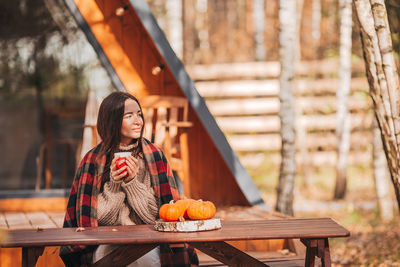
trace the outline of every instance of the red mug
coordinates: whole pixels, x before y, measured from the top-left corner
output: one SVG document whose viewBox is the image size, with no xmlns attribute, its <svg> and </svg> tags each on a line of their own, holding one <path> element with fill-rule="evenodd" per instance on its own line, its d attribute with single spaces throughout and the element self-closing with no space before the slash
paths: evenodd
<svg viewBox="0 0 400 267">
<path fill-rule="evenodd" d="M 117 158 L 116 163 L 116 168 L 119 169 L 125 167 L 123 166 L 127 166 L 126 161 L 126 157 L 131 155 L 131 152 L 118 152 L 114 154 L 115 155 L 113 156 Z"/>
</svg>

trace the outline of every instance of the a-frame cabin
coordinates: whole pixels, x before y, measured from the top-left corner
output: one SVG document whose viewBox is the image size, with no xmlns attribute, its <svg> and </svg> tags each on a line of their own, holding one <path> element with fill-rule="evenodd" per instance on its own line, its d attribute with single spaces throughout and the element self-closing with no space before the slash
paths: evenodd
<svg viewBox="0 0 400 267">
<path fill-rule="evenodd" d="M 252 179 L 244 168 L 208 109 L 203 99 L 199 94 L 181 62 L 176 56 L 162 31 L 159 27 L 145 0 L 65 0 L 66 4 L 89 41 L 94 48 L 117 90 L 127 91 L 140 98 L 147 95 L 176 96 L 186 97 L 190 103 L 189 118 L 193 125 L 188 132 L 190 167 L 190 187 L 191 197 L 211 200 L 216 204 L 217 208 L 226 206 L 226 213 L 235 215 L 235 219 L 250 219 L 247 213 L 240 209 L 235 209 L 236 206 L 248 207 L 253 218 L 269 218 L 276 219 L 283 216 L 269 211 Z M 258 252 L 262 252 L 261 257 L 265 257 L 265 252 L 270 251 L 274 258 L 283 256 L 277 250 L 288 249 L 296 253 L 304 251 L 301 244 L 292 240 L 258 240 L 254 241 L 237 241 L 229 243 L 243 250 Z M 0 265 L 16 266 L 20 265 L 21 249 L 9 249 L 1 248 L 0 253 Z M 52 247 L 46 249 L 38 261 L 37 266 L 63 266 L 58 255 L 58 248 Z M 152 68 L 162 66 L 161 72 L 156 75 L 152 75 Z M 207 257 L 205 262 L 201 260 L 201 264 L 207 263 Z M 252 210 L 252 206 L 260 206 Z M 232 212 L 228 207 L 234 207 Z M 267 258 L 272 257 L 269 253 Z"/>
<path fill-rule="evenodd" d="M 78 23 L 85 33 L 111 78 L 114 85 L 118 90 L 127 91 L 140 98 L 145 95 L 180 96 L 186 97 L 190 102 L 189 119 L 193 124 L 188 133 L 190 168 L 190 187 L 191 197 L 211 200 L 218 206 L 240 205 L 245 206 L 260 205 L 266 207 L 257 188 L 244 168 L 208 109 L 203 99 L 199 94 L 181 62 L 175 54 L 151 12 L 145 0 L 124 1 L 118 0 L 66 0 L 68 7 Z M 158 75 L 152 75 L 152 69 L 160 65 L 162 69 Z"/>
</svg>

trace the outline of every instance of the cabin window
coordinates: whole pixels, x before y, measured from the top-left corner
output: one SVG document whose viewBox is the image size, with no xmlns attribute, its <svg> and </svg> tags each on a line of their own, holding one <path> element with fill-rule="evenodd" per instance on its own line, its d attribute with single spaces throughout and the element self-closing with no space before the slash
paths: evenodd
<svg viewBox="0 0 400 267">
<path fill-rule="evenodd" d="M 45 189 L 47 180 L 47 188 L 69 190 L 73 180 L 77 162 L 80 162 L 80 148 L 82 140 L 88 91 L 95 91 L 97 95 L 107 95 L 112 89 L 109 78 L 99 61 L 94 50 L 66 8 L 54 6 L 51 13 L 41 1 L 29 1 L 19 6 L 7 1 L 1 7 L 12 13 L 0 27 L 0 150 L 0 191 Z"/>
</svg>

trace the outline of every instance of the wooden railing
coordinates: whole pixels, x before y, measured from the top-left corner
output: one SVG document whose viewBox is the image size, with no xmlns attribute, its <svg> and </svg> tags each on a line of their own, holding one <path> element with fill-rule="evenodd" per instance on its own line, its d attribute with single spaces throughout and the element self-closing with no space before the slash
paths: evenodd
<svg viewBox="0 0 400 267">
<path fill-rule="evenodd" d="M 189 73 L 195 82 L 197 90 L 205 99 L 208 107 L 233 148 L 240 155 L 242 163 L 248 167 L 255 166 L 266 158 L 258 156 L 267 152 L 270 159 L 276 163 L 280 161 L 279 151 L 281 146 L 279 131 L 280 123 L 278 115 L 279 109 L 279 62 L 248 62 L 241 63 L 210 65 L 199 65 L 187 67 Z M 334 165 L 336 161 L 336 92 L 338 85 L 337 71 L 339 61 L 333 60 L 311 62 L 302 62 L 296 65 L 295 95 L 296 115 L 296 129 L 298 153 L 297 161 L 301 165 L 306 157 L 307 162 L 317 166 L 325 164 Z M 370 147 L 372 138 L 371 127 L 373 119 L 372 102 L 368 93 L 368 85 L 364 72 L 363 61 L 353 62 L 349 105 L 351 124 L 351 149 L 349 157 L 350 164 L 371 162 Z"/>
</svg>

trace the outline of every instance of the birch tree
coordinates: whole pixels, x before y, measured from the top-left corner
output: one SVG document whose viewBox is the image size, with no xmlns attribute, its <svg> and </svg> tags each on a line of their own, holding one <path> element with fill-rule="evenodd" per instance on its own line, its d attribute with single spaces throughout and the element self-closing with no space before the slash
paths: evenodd
<svg viewBox="0 0 400 267">
<path fill-rule="evenodd" d="M 346 192 L 347 169 L 348 163 L 348 155 L 350 144 L 350 120 L 348 106 L 348 98 L 350 90 L 351 76 L 351 58 L 352 36 L 352 7 L 351 0 L 339 0 L 340 8 L 340 48 L 339 71 L 339 83 L 336 95 L 337 97 L 337 123 L 336 132 L 338 144 L 338 148 L 336 170 L 336 182 L 334 194 L 334 199 L 343 199 Z"/>
<path fill-rule="evenodd" d="M 168 36 L 171 44 L 176 54 L 180 58 L 182 58 L 183 52 L 183 41 L 182 34 L 183 36 L 182 13 L 182 0 L 170 0 L 166 2 L 167 19 L 168 27 Z"/>
<path fill-rule="evenodd" d="M 366 69 L 370 90 L 370 94 L 373 100 L 375 113 L 382 136 L 383 146 L 385 152 L 392 181 L 398 204 L 398 208 L 400 208 L 400 133 L 399 106 L 399 100 L 400 96 L 399 79 L 394 59 L 390 32 L 385 4 L 384 0 L 354 0 L 354 2 L 360 27 Z"/>
<path fill-rule="evenodd" d="M 285 214 L 293 215 L 293 198 L 294 184 L 296 172 L 295 154 L 296 152 L 294 122 L 295 124 L 293 93 L 294 66 L 296 43 L 296 1 L 280 0 L 279 16 L 280 26 L 279 40 L 280 46 L 280 60 L 281 66 L 279 99 L 280 97 L 280 109 L 279 114 L 281 125 L 280 131 L 282 142 L 281 155 L 282 159 L 280 167 L 280 172 L 277 193 L 276 210 Z"/>
<path fill-rule="evenodd" d="M 264 5 L 264 0 L 254 0 L 253 3 L 253 18 L 255 31 L 254 35 L 255 43 L 255 59 L 258 61 L 262 61 L 266 60 L 266 53 L 264 35 L 265 24 Z"/>
</svg>

